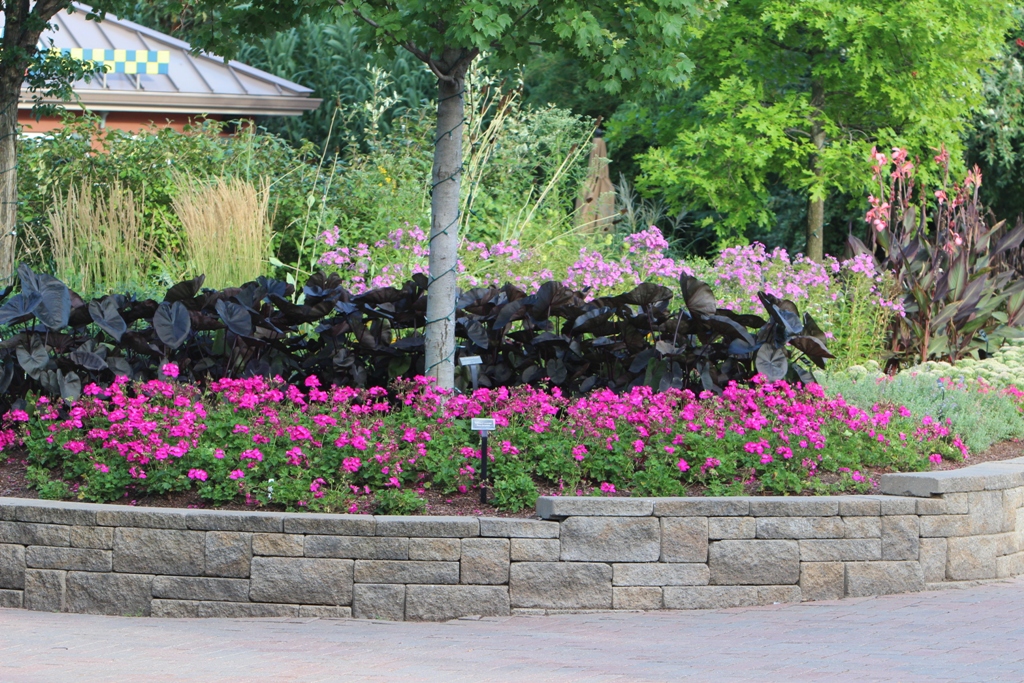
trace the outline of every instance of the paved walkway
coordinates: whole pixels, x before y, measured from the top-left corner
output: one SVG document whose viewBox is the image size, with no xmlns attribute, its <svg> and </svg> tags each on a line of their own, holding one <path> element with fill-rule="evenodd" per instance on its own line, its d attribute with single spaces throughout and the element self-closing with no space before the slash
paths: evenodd
<svg viewBox="0 0 1024 683">
<path fill-rule="evenodd" d="M 0 683 L 73 682 L 274 682 L 355 681 L 523 682 L 772 681 L 947 681 L 970 682 L 1024 681 L 1024 577 L 967 588 L 898 596 L 715 611 L 587 614 L 456 621 L 442 624 L 293 619 L 241 620 L 168 620 L 43 613 L 0 609 Z"/>
</svg>

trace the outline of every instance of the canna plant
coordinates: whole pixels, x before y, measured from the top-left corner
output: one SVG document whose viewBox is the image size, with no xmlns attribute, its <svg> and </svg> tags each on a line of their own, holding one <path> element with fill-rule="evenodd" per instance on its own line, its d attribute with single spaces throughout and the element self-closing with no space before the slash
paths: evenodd
<svg viewBox="0 0 1024 683">
<path fill-rule="evenodd" d="M 852 235 L 848 242 L 854 254 L 874 253 L 882 258 L 882 267 L 891 270 L 904 293 L 904 316 L 891 319 L 888 360 L 889 367 L 935 359 L 954 363 L 959 359 L 992 353 L 1008 339 L 1023 336 L 1020 327 L 1024 322 L 1024 256 L 1020 250 L 1024 237 L 1024 222 L 1009 230 L 1005 221 L 989 224 L 978 198 L 982 175 L 976 165 L 961 183 L 950 182 L 948 153 L 943 149 L 934 159 L 943 171 L 943 185 L 930 195 L 915 180 L 915 163 L 909 160 L 906 150 L 894 148 L 891 160 L 883 153 L 873 150 L 875 180 L 879 188 L 879 197 L 871 196 L 866 219 L 871 227 L 872 249 Z"/>
</svg>

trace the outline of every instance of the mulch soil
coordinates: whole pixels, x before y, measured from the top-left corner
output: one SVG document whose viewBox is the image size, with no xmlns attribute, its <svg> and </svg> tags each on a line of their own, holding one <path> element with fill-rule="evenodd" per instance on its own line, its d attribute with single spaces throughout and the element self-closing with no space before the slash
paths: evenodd
<svg viewBox="0 0 1024 683">
<path fill-rule="evenodd" d="M 482 504 L 479 500 L 479 491 L 474 490 L 467 493 L 446 496 L 428 489 L 423 496 L 426 500 L 424 515 L 489 516 L 527 518 L 534 516 L 534 510 L 528 509 L 514 513 L 498 510 L 488 503 Z M 25 477 L 27 463 L 24 452 L 15 452 L 0 460 L 0 497 L 7 497 L 37 499 L 39 493 L 30 487 Z M 1016 439 L 995 444 L 983 452 L 974 454 L 965 462 L 943 462 L 932 467 L 932 471 L 956 469 L 985 462 L 1001 461 L 1024 456 L 1024 444 Z M 143 496 L 134 499 L 127 497 L 112 504 L 176 508 L 204 508 L 211 507 L 194 492 L 180 492 L 162 496 Z M 881 474 L 893 472 L 887 468 L 867 468 L 861 471 L 872 479 L 877 479 Z M 232 502 L 218 507 L 225 510 L 251 510 L 255 508 L 239 502 Z M 558 487 L 541 487 L 541 495 L 558 495 Z M 838 481 L 839 475 L 824 474 L 821 478 L 827 483 Z M 704 493 L 703 487 L 691 487 L 688 494 L 698 496 Z M 266 506 L 258 509 L 269 511 L 284 510 L 277 506 Z M 752 490 L 751 495 L 760 494 Z"/>
</svg>

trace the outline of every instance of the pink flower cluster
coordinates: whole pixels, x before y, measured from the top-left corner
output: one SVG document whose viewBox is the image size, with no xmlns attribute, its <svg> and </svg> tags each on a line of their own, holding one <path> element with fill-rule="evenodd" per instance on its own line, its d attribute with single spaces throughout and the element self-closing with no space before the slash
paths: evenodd
<svg viewBox="0 0 1024 683">
<path fill-rule="evenodd" d="M 693 275 L 693 270 L 682 262 L 678 262 L 666 255 L 669 244 L 656 226 L 651 226 L 646 230 L 624 237 L 625 254 L 620 258 L 606 259 L 602 252 L 582 247 L 576 262 L 569 266 L 564 284 L 577 289 L 591 288 L 596 295 L 599 290 L 619 290 L 632 287 L 647 281 L 668 280 L 670 284 L 677 281 L 681 273 Z"/>
<path fill-rule="evenodd" d="M 426 233 L 418 226 L 406 224 L 404 228 L 398 228 L 371 246 L 361 242 L 352 247 L 338 245 L 341 238 L 339 227 L 335 226 L 321 234 L 322 243 L 332 248 L 324 253 L 318 261 L 321 265 L 339 268 L 351 290 L 357 294 L 376 288 L 401 285 L 414 274 L 427 272 L 426 260 L 428 253 Z"/>
<path fill-rule="evenodd" d="M 758 382 L 748 387 L 730 385 L 720 396 L 673 390 L 657 394 L 645 386 L 622 393 L 600 390 L 578 398 L 565 397 L 557 388 L 484 388 L 460 396 L 437 390 L 427 378 L 397 382 L 391 392 L 381 388 L 322 387 L 314 376 L 298 386 L 259 378 L 217 380 L 206 394 L 189 385 L 158 380 L 132 385 L 121 378 L 108 389 L 89 384 L 81 400 L 65 408 L 41 396 L 25 411 L 11 411 L 4 418 L 0 447 L 27 446 L 31 457 L 65 462 L 65 471 L 80 473 L 83 495 L 99 501 L 114 481 L 123 481 L 123 494 L 134 496 L 152 486 L 192 486 L 220 501 L 243 495 L 251 504 L 271 502 L 312 509 L 362 509 L 359 500 L 388 489 L 423 489 L 426 485 L 463 493 L 475 485 L 480 454 L 465 425 L 471 417 L 492 416 L 498 428 L 491 457 L 538 481 L 546 481 L 568 491 L 595 490 L 607 495 L 629 493 L 637 484 L 633 474 L 646 471 L 667 486 L 710 485 L 711 481 L 773 489 L 782 471 L 809 485 L 824 471 L 861 471 L 865 458 L 891 466 L 927 467 L 930 454 L 967 458 L 967 450 L 947 426 L 930 419 L 915 421 L 904 407 L 878 406 L 866 411 L 825 395 L 821 387 Z"/>
<path fill-rule="evenodd" d="M 561 278 L 566 286 L 585 291 L 592 297 L 624 292 L 643 282 L 657 282 L 677 289 L 679 276 L 683 273 L 706 280 L 719 298 L 718 306 L 740 312 L 764 314 L 756 292 L 761 291 L 792 301 L 820 317 L 822 307 L 838 299 L 845 285 L 838 280 L 851 274 L 871 278 L 875 284 L 872 291 L 873 302 L 902 316 L 902 303 L 881 294 L 881 277 L 868 255 L 841 263 L 830 256 L 820 265 L 798 253 L 795 257 L 779 247 L 770 251 L 761 243 L 724 249 L 712 263 L 686 262 L 668 256 L 669 243 L 655 225 L 645 230 L 624 237 L 619 254 L 582 246 L 575 261 L 566 267 L 564 277 L 548 268 L 535 267 L 541 255 L 513 240 L 491 244 L 464 240 L 460 248 L 459 281 L 462 287 L 498 287 L 507 283 L 532 291 L 546 281 Z M 321 239 L 332 248 L 321 257 L 320 264 L 339 268 L 344 282 L 356 294 L 375 287 L 399 286 L 414 274 L 427 272 L 427 236 L 420 227 L 405 225 L 373 245 L 338 246 L 340 235 L 337 227 L 324 233 Z"/>
<path fill-rule="evenodd" d="M 799 254 L 791 258 L 786 250 L 778 247 L 769 252 L 764 245 L 756 242 L 749 245 L 724 249 L 714 262 L 712 269 L 714 280 L 708 282 L 719 297 L 719 306 L 726 309 L 761 312 L 763 308 L 757 296 L 759 290 L 780 298 L 799 302 L 813 298 L 819 301 L 834 300 L 839 296 L 833 287 L 832 275 L 840 271 L 840 263 L 829 256 L 825 264 L 819 264 Z"/>
</svg>

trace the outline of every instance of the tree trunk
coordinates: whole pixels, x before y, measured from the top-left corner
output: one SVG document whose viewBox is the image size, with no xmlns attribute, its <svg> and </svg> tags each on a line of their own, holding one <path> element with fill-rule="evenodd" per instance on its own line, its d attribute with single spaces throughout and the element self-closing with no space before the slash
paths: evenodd
<svg viewBox="0 0 1024 683">
<path fill-rule="evenodd" d="M 17 237 L 17 154 L 18 108 L 23 70 L 15 71 L 6 64 L 0 70 L 0 287 L 11 283 L 13 278 Z"/>
<path fill-rule="evenodd" d="M 817 263 L 821 263 L 824 257 L 823 246 L 824 214 L 824 198 L 818 199 L 810 198 L 808 206 L 807 237 L 806 244 L 806 256 Z M 817 150 L 822 150 L 826 142 L 826 135 L 820 118 L 816 118 L 812 124 L 811 139 Z M 811 104 L 820 112 L 824 104 L 824 89 L 820 81 L 814 81 L 812 85 L 812 93 Z M 823 175 L 819 157 L 817 154 L 811 156 L 811 168 L 816 177 L 820 179 Z"/>
<path fill-rule="evenodd" d="M 444 61 L 455 66 L 439 80 L 436 138 L 432 171 L 431 224 L 429 247 L 429 282 L 427 302 L 425 340 L 425 375 L 436 378 L 436 386 L 448 389 L 454 387 L 455 351 L 455 313 L 457 289 L 456 285 L 459 241 L 458 230 L 462 165 L 462 144 L 464 120 L 464 105 L 463 92 L 469 61 L 460 65 L 460 57 L 446 55 Z"/>
<path fill-rule="evenodd" d="M 821 263 L 824 257 L 823 248 L 824 204 L 824 199 L 810 199 L 808 206 L 807 241 L 806 248 L 806 256 L 816 263 Z"/>
</svg>

